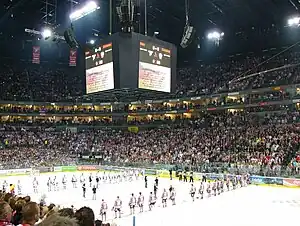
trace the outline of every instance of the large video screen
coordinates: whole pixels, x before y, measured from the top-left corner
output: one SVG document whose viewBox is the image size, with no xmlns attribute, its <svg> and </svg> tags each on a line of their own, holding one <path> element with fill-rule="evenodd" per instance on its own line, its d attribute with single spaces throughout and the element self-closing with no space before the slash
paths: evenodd
<svg viewBox="0 0 300 226">
<path fill-rule="evenodd" d="M 114 89 L 114 77 L 113 62 L 112 43 L 108 43 L 97 47 L 90 51 L 85 52 L 86 70 L 86 93 L 88 94 Z"/>
<path fill-rule="evenodd" d="M 150 42 L 140 41 L 139 60 L 139 69 L 138 88 L 166 92 L 171 92 L 171 50 Z"/>
</svg>

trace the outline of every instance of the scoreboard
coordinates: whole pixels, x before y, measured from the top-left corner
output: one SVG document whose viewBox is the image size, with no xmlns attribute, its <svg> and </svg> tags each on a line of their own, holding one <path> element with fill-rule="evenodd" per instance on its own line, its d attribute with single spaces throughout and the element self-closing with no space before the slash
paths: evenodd
<svg viewBox="0 0 300 226">
<path fill-rule="evenodd" d="M 89 51 L 85 52 L 85 69 L 86 73 L 85 78 L 87 94 L 95 94 L 103 91 L 119 89 L 134 90 L 139 89 L 151 91 L 156 91 L 169 93 L 175 90 L 176 83 L 176 67 L 177 57 L 176 59 L 177 50 L 174 45 L 151 37 L 136 33 L 120 33 L 113 34 L 102 41 L 102 44 L 97 46 Z"/>
<path fill-rule="evenodd" d="M 140 41 L 139 53 L 139 65 L 138 84 L 138 88 L 166 92 L 171 92 L 171 50 L 167 48 L 161 46 L 155 43 L 150 42 Z"/>
<path fill-rule="evenodd" d="M 85 52 L 86 72 L 86 93 L 88 94 L 114 89 L 114 75 L 113 62 L 112 43 L 107 43 L 94 48 L 93 50 Z"/>
</svg>

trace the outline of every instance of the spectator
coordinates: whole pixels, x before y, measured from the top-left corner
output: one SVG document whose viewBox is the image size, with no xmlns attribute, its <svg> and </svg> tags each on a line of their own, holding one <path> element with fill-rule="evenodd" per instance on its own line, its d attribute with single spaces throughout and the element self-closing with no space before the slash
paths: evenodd
<svg viewBox="0 0 300 226">
<path fill-rule="evenodd" d="M 68 218 L 72 218 L 76 215 L 75 214 L 72 208 L 63 208 L 64 209 L 60 209 L 58 212 L 59 215 L 61 216 L 70 217 Z"/>
<path fill-rule="evenodd" d="M 13 217 L 12 218 L 11 222 L 15 225 L 19 225 L 21 223 L 22 217 L 22 210 L 26 203 L 23 199 L 21 199 L 17 201 L 15 205 L 15 213 Z"/>
<path fill-rule="evenodd" d="M 11 222 L 12 214 L 13 209 L 12 211 L 12 209 L 8 203 L 4 201 L 0 201 L 0 226 L 12 226 L 14 225 L 9 222 Z"/>
<path fill-rule="evenodd" d="M 36 226 L 78 226 L 78 225 L 75 219 L 67 217 L 68 216 L 63 216 L 56 214 L 54 214 L 48 217 Z"/>
<path fill-rule="evenodd" d="M 40 208 L 38 204 L 34 202 L 29 202 L 23 207 L 22 212 L 22 224 L 20 224 L 24 226 L 27 225 L 33 226 L 39 221 L 40 217 Z"/>
<path fill-rule="evenodd" d="M 95 218 L 95 217 L 94 213 L 92 209 L 88 207 L 83 207 L 78 210 L 77 210 L 75 214 L 75 218 L 77 219 L 79 226 L 94 226 Z"/>
</svg>

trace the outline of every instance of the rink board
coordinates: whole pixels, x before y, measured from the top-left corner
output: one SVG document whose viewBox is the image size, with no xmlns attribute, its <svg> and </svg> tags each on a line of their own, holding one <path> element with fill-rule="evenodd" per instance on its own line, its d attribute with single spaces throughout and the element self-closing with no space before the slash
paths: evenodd
<svg viewBox="0 0 300 226">
<path fill-rule="evenodd" d="M 36 171 L 40 171 L 39 175 L 40 174 L 45 174 L 70 173 L 78 173 L 83 172 L 81 173 L 92 172 L 98 172 L 117 173 L 127 168 L 122 167 L 118 167 L 90 165 L 84 166 L 69 166 L 47 167 L 41 167 L 42 170 L 32 169 L 33 168 L 18 169 L 0 170 L 0 177 L 21 176 L 35 176 Z M 259 176 L 250 176 L 252 185 L 279 187 L 300 188 L 300 179 L 292 178 L 269 177 Z M 167 170 L 146 169 L 142 169 L 134 168 L 138 170 L 143 170 L 144 174 L 148 176 L 163 178 L 170 178 L 169 171 Z M 198 173 L 194 173 L 194 180 L 197 181 L 201 180 L 203 175 L 205 175 L 208 181 L 212 181 L 218 179 L 223 179 L 224 175 L 223 174 L 205 173 L 206 174 Z M 172 174 L 173 179 L 176 180 L 175 171 Z"/>
</svg>

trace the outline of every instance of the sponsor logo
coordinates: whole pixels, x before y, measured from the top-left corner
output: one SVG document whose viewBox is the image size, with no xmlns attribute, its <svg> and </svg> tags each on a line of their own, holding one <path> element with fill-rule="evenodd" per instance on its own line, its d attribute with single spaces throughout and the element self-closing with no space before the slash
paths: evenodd
<svg viewBox="0 0 300 226">
<path fill-rule="evenodd" d="M 300 180 L 296 179 L 284 179 L 284 184 L 287 185 L 296 186 L 300 187 Z"/>
<path fill-rule="evenodd" d="M 255 176 L 251 176 L 251 183 L 256 184 L 264 184 L 264 178 L 263 177 Z"/>
<path fill-rule="evenodd" d="M 93 171 L 98 169 L 98 166 L 96 166 L 90 165 L 92 166 L 87 165 L 85 166 L 79 166 L 78 165 L 77 170 L 82 171 Z"/>
</svg>

